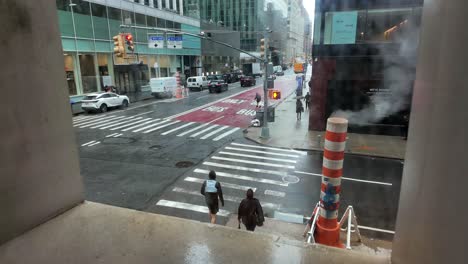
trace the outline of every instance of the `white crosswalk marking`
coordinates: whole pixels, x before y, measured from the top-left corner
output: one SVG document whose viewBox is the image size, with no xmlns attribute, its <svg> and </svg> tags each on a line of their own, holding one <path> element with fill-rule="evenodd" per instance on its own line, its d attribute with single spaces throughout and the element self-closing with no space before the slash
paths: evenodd
<svg viewBox="0 0 468 264">
<path fill-rule="evenodd" d="M 193 123 L 194 125 L 194 122 L 190 122 L 188 123 L 183 125 L 175 128 L 171 130 L 167 131 L 163 133 L 160 134 L 162 135 L 167 135 L 179 130 L 192 125 Z"/>
<path fill-rule="evenodd" d="M 181 121 L 176 120 L 178 121 L 174 121 L 164 125 L 159 126 L 155 128 L 150 129 L 146 131 L 144 131 L 142 132 L 146 134 L 147 133 L 148 133 L 161 129 L 165 127 L 167 127 L 180 122 Z"/>
<path fill-rule="evenodd" d="M 213 125 L 211 126 L 210 126 L 207 128 L 192 135 L 189 137 L 196 137 L 214 128 L 218 127 L 218 125 Z"/>
<path fill-rule="evenodd" d="M 194 211 L 202 213 L 207 213 L 209 212 L 207 206 L 202 206 L 186 203 L 173 201 L 163 200 L 159 200 L 156 205 L 161 206 L 174 208 L 183 209 Z M 229 212 L 225 210 L 221 209 L 220 209 L 217 215 L 224 216 L 228 216 Z"/>
<path fill-rule="evenodd" d="M 221 184 L 222 188 L 228 188 L 241 190 L 246 191 L 249 189 L 251 189 L 255 192 L 257 188 L 249 186 L 245 186 L 236 184 L 228 183 L 223 183 Z M 206 180 L 192 177 L 187 177 L 183 180 L 190 182 L 198 183 L 202 183 Z"/>
<path fill-rule="evenodd" d="M 265 190 L 265 195 L 270 195 L 280 197 L 285 197 L 286 194 L 284 192 L 269 190 Z"/>
<path fill-rule="evenodd" d="M 127 131 L 143 126 L 149 124 L 153 122 L 159 121 L 161 119 L 155 119 L 153 120 L 147 121 L 143 123 L 133 126 L 123 129 L 121 130 L 123 131 Z M 114 128 L 110 130 L 115 130 L 119 128 Z"/>
<path fill-rule="evenodd" d="M 250 158 L 268 160 L 277 161 L 291 163 L 296 163 L 296 161 L 294 160 L 290 160 L 284 159 L 274 158 L 259 156 L 250 155 L 237 153 L 221 151 L 221 152 L 218 153 L 220 154 L 233 156 L 237 156 L 246 158 Z"/>
<path fill-rule="evenodd" d="M 294 166 L 280 164 L 276 164 L 264 162 L 252 161 L 240 159 L 227 158 L 215 156 L 214 156 L 210 158 L 212 159 L 219 160 L 230 161 L 239 163 L 243 163 L 259 165 L 273 167 L 284 168 L 288 168 L 293 169 L 296 167 Z"/>
<path fill-rule="evenodd" d="M 85 122 L 98 119 L 109 117 L 110 116 L 87 116 L 87 117 L 77 120 L 73 120 L 73 124 L 76 124 Z"/>
<path fill-rule="evenodd" d="M 203 140 L 204 140 L 212 136 L 213 135 L 214 135 L 227 128 L 228 128 L 227 126 L 223 126 L 219 128 L 214 131 L 211 132 L 200 138 Z"/>
<path fill-rule="evenodd" d="M 114 134 L 107 135 L 106 138 L 116 136 L 114 135 L 118 135 L 118 133 L 112 133 Z"/>
<path fill-rule="evenodd" d="M 137 118 L 131 117 L 126 117 L 128 118 L 123 118 L 119 120 L 117 120 L 107 123 L 103 124 L 99 124 L 91 127 L 91 129 L 99 128 L 114 124 L 121 122 L 124 120 L 125 120 L 125 122 L 137 120 L 143 118 L 141 117 L 135 117 Z"/>
<path fill-rule="evenodd" d="M 163 121 L 156 123 L 140 128 L 133 131 L 131 132 L 138 132 L 146 130 L 149 128 L 150 128 L 166 123 L 170 121 L 171 120 L 163 120 Z"/>
<path fill-rule="evenodd" d="M 101 127 L 100 130 L 105 129 L 114 128 L 110 130 L 115 130 L 135 124 L 143 122 L 150 120 L 151 120 L 151 118 L 147 118 L 141 119 L 141 117 L 139 117 L 134 120 L 130 121 L 130 123 L 126 121 L 122 122 L 121 122 L 107 126 Z"/>
<path fill-rule="evenodd" d="M 115 116 L 110 115 L 112 116 L 108 116 L 100 117 L 95 119 L 89 120 L 85 120 L 81 122 L 77 122 L 72 125 L 75 127 L 79 127 L 77 126 L 85 125 L 90 123 L 97 122 L 110 119 L 117 117 Z"/>
<path fill-rule="evenodd" d="M 218 141 L 223 138 L 231 134 L 240 129 L 241 128 L 235 127 L 237 128 L 234 128 L 228 131 L 213 139 L 213 141 Z"/>
<path fill-rule="evenodd" d="M 98 124 L 102 124 L 109 123 L 113 121 L 118 120 L 123 118 L 122 116 L 119 116 L 115 117 L 109 118 L 105 120 L 100 120 L 92 122 L 86 124 L 82 124 L 78 126 L 81 128 L 84 128 L 92 126 Z"/>
<path fill-rule="evenodd" d="M 251 181 L 257 182 L 270 184 L 287 187 L 289 185 L 286 182 L 273 180 L 260 178 L 245 176 L 221 172 L 218 171 L 216 174 L 217 176 L 230 178 L 242 180 Z M 209 171 L 207 170 L 200 169 L 196 169 L 195 168 L 194 173 L 198 173 L 206 175 L 208 175 Z"/>
<path fill-rule="evenodd" d="M 268 147 L 255 145 L 252 145 L 237 143 L 234 142 L 230 144 L 236 146 L 241 146 L 251 148 L 263 149 L 272 150 L 283 152 L 289 152 L 296 153 L 302 155 L 307 155 L 307 152 L 294 150 L 290 149 L 285 149 Z"/>
<path fill-rule="evenodd" d="M 224 116 L 220 116 L 222 117 L 219 117 L 215 119 L 203 124 L 188 131 L 182 133 L 176 136 L 180 137 L 188 134 L 198 130 L 209 125 L 214 122 L 220 119 L 224 118 Z"/>
<path fill-rule="evenodd" d="M 265 151 L 256 150 L 240 148 L 226 146 L 225 149 L 230 150 L 234 150 L 243 152 L 254 153 L 259 153 L 268 155 L 279 156 L 290 157 L 295 158 L 299 158 L 299 156 L 298 155 L 286 154 L 280 153 L 276 153 Z"/>
<path fill-rule="evenodd" d="M 240 166 L 231 165 L 223 164 L 212 162 L 203 162 L 204 165 L 215 167 L 225 168 L 229 169 L 247 171 L 261 173 L 271 174 L 281 176 L 281 177 L 289 175 L 287 173 L 287 172 L 278 171 L 274 171 L 261 169 L 244 167 Z"/>
</svg>

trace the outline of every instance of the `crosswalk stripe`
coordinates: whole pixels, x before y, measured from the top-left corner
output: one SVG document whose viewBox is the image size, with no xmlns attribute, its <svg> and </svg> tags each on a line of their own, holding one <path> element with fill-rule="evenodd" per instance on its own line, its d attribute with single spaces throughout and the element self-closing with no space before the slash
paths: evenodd
<svg viewBox="0 0 468 264">
<path fill-rule="evenodd" d="M 106 129 L 113 128 L 110 130 L 117 130 L 117 129 L 129 126 L 133 124 L 144 122 L 152 119 L 150 118 L 146 118 L 142 119 L 142 117 L 139 117 L 135 119 L 134 120 L 121 122 L 107 126 L 99 128 L 102 129 Z"/>
<path fill-rule="evenodd" d="M 229 150 L 233 150 L 245 152 L 254 153 L 259 153 L 268 155 L 279 156 L 290 157 L 295 158 L 299 158 L 299 156 L 298 155 L 286 154 L 280 153 L 276 153 L 264 151 L 249 149 L 245 149 L 241 148 L 233 147 L 226 146 L 225 149 Z"/>
<path fill-rule="evenodd" d="M 189 137 L 196 137 L 214 128 L 218 127 L 218 125 L 213 125 L 211 126 L 210 126 L 207 128 L 192 135 Z"/>
<path fill-rule="evenodd" d="M 226 126 L 223 126 L 218 129 L 216 129 L 216 130 L 209 133 L 202 137 L 201 138 L 202 140 L 206 139 L 215 134 L 229 127 Z"/>
<path fill-rule="evenodd" d="M 217 171 L 216 174 L 217 176 L 230 178 L 242 180 L 251 181 L 276 185 L 286 187 L 289 185 L 287 182 L 272 180 L 268 179 L 251 177 L 247 176 L 233 174 L 222 172 Z M 195 168 L 194 173 L 198 173 L 207 175 L 210 171 L 201 169 L 196 169 Z"/>
<path fill-rule="evenodd" d="M 248 191 L 246 190 L 251 189 L 255 192 L 257 188 L 253 187 L 240 185 L 229 183 L 221 182 L 223 183 L 220 183 L 222 188 L 228 188 L 241 190 Z M 197 183 L 202 183 L 206 180 L 192 177 L 187 177 L 183 180 L 185 181 Z"/>
<path fill-rule="evenodd" d="M 234 142 L 230 144 L 233 145 L 238 146 L 242 146 L 250 148 L 265 149 L 279 151 L 286 152 L 290 152 L 299 154 L 303 155 L 307 155 L 307 153 L 303 151 L 299 151 L 290 149 L 286 149 L 276 148 L 262 146 L 252 145 L 238 143 L 234 143 Z"/>
<path fill-rule="evenodd" d="M 123 123 L 121 122 L 125 120 L 125 122 L 137 120 L 143 118 L 141 117 L 135 117 L 137 118 L 131 117 L 126 117 L 128 118 L 124 118 L 107 123 L 103 124 L 99 124 L 95 126 L 92 126 L 91 129 L 105 127 L 115 125 L 117 123 Z"/>
<path fill-rule="evenodd" d="M 90 120 L 85 120 L 81 122 L 77 122 L 72 125 L 75 127 L 83 125 L 94 122 L 99 121 L 105 120 L 107 119 L 117 117 L 112 115 L 110 116 L 105 116 Z"/>
<path fill-rule="evenodd" d="M 79 120 L 73 120 L 73 124 L 75 124 L 89 121 L 102 118 L 104 118 L 107 116 L 88 116 L 84 118 Z"/>
<path fill-rule="evenodd" d="M 101 143 L 102 142 L 97 141 L 99 142 L 97 142 L 87 145 L 88 147 L 97 145 Z"/>
<path fill-rule="evenodd" d="M 194 191 L 183 188 L 177 187 L 175 187 L 171 190 L 174 192 L 183 193 L 192 195 L 196 196 L 200 196 L 201 195 L 199 191 Z M 244 199 L 240 197 L 231 196 L 222 194 L 225 201 L 227 201 L 239 203 Z M 261 206 L 273 209 L 279 209 L 280 207 L 280 205 L 273 203 L 269 203 L 261 202 Z"/>
<path fill-rule="evenodd" d="M 267 195 L 275 196 L 280 197 L 285 197 L 286 194 L 284 192 L 269 190 L 265 190 L 264 194 Z"/>
<path fill-rule="evenodd" d="M 246 171 L 259 173 L 263 173 L 277 175 L 282 177 L 288 175 L 286 172 L 276 171 L 267 170 L 254 168 L 245 167 L 232 165 L 223 164 L 212 162 L 203 162 L 203 165 L 207 165 L 208 166 L 225 168 L 229 169 Z"/>
<path fill-rule="evenodd" d="M 164 125 L 156 127 L 157 128 L 153 128 L 143 132 L 144 133 L 146 134 L 160 129 L 173 125 L 180 122 L 181 121 L 177 120 L 175 121 L 174 121 Z"/>
<path fill-rule="evenodd" d="M 237 159 L 227 158 L 215 156 L 212 156 L 211 159 L 219 160 L 230 161 L 234 162 L 252 164 L 266 166 L 272 167 L 285 168 L 293 169 L 296 167 L 294 166 L 280 164 L 276 164 L 264 162 L 251 161 L 247 160 Z"/>
<path fill-rule="evenodd" d="M 194 211 L 202 213 L 208 213 L 209 211 L 207 207 L 208 206 L 202 206 L 186 203 L 173 201 L 165 200 L 161 200 L 156 203 L 156 205 L 161 206 L 187 210 Z M 220 208 L 217 214 L 218 215 L 227 217 L 230 213 L 228 211 L 221 209 Z"/>
<path fill-rule="evenodd" d="M 341 179 L 346 180 L 361 182 L 375 184 L 390 186 L 392 186 L 392 183 L 383 182 L 373 181 L 359 179 L 353 178 L 341 177 Z M 323 175 L 321 174 L 315 173 L 311 173 L 299 171 L 295 171 L 295 173 L 299 174 L 310 175 L 318 177 L 323 177 Z"/>
<path fill-rule="evenodd" d="M 138 132 L 143 131 L 149 128 L 157 126 L 164 123 L 170 122 L 172 120 L 163 120 L 163 121 L 152 124 L 141 128 L 137 129 L 131 132 Z"/>
<path fill-rule="evenodd" d="M 92 144 L 97 141 L 94 140 L 89 142 L 88 142 L 81 145 L 82 146 L 88 146 L 86 145 Z"/>
<path fill-rule="evenodd" d="M 194 122 L 190 122 L 188 123 L 183 125 L 170 130 L 163 133 L 160 134 L 162 135 L 167 135 L 179 130 L 189 126 L 193 124 L 194 124 Z"/>
<path fill-rule="evenodd" d="M 235 127 L 237 128 L 233 128 L 233 129 L 226 132 L 213 139 L 213 141 L 217 141 L 231 134 L 240 129 L 241 128 Z"/>
<path fill-rule="evenodd" d="M 112 133 L 114 134 L 110 134 L 106 136 L 106 138 L 111 137 L 112 137 L 118 134 L 119 133 Z"/>
<path fill-rule="evenodd" d="M 126 131 L 136 128 L 143 126 L 147 124 L 149 124 L 156 121 L 158 121 L 161 119 L 156 119 L 148 121 L 147 121 L 143 123 L 123 129 L 122 130 L 122 131 Z M 115 130 L 120 129 L 118 128 L 113 128 L 110 130 Z M 121 128 L 122 128 L 127 126 L 123 126 Z"/>
<path fill-rule="evenodd" d="M 91 116 L 80 116 L 82 117 L 77 117 L 72 119 L 74 123 L 75 122 L 76 122 L 84 120 L 91 118 L 93 117 Z"/>
<path fill-rule="evenodd" d="M 221 151 L 219 154 L 235 156 L 250 158 L 268 160 L 283 162 L 292 163 L 298 163 L 294 160 L 283 159 L 277 158 L 273 158 L 260 156 L 248 155 L 246 154 L 229 152 Z"/>
<path fill-rule="evenodd" d="M 108 123 L 115 120 L 124 118 L 121 116 L 117 116 L 115 117 L 109 118 L 105 120 L 99 120 L 84 124 L 77 125 L 81 128 L 89 127 L 97 124 L 101 124 Z"/>
<path fill-rule="evenodd" d="M 198 130 L 209 125 L 210 124 L 224 117 L 225 116 L 220 116 L 222 117 L 219 117 L 215 119 L 201 125 L 189 130 L 177 135 L 179 137 L 183 136 Z"/>
</svg>

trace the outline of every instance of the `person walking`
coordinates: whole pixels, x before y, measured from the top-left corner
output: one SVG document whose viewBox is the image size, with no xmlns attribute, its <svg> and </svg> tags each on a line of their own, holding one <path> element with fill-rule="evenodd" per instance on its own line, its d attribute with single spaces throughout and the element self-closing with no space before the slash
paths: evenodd
<svg viewBox="0 0 468 264">
<path fill-rule="evenodd" d="M 261 100 L 261 95 L 257 92 L 255 96 L 255 98 L 257 105 L 256 103 L 256 108 L 260 107 L 259 106 L 259 104 Z"/>
<path fill-rule="evenodd" d="M 309 108 L 310 100 L 311 97 L 309 92 L 308 91 L 304 98 L 305 108 L 307 110 Z"/>
<path fill-rule="evenodd" d="M 246 199 L 243 199 L 240 204 L 238 210 L 239 230 L 241 221 L 245 225 L 246 229 L 253 232 L 257 225 L 262 226 L 264 221 L 264 217 L 262 208 L 259 200 L 253 197 L 254 193 L 252 189 L 248 189 L 246 193 Z"/>
<path fill-rule="evenodd" d="M 297 99 L 296 104 L 296 108 L 297 120 L 301 120 L 301 115 L 304 110 L 302 103 L 303 102 L 299 99 Z"/>
<path fill-rule="evenodd" d="M 201 194 L 205 196 L 205 201 L 207 205 L 209 210 L 210 222 L 214 225 L 216 222 L 216 215 L 219 210 L 219 206 L 218 197 L 221 202 L 221 204 L 224 208 L 224 200 L 221 185 L 216 179 L 216 173 L 212 169 L 209 173 L 209 179 L 204 181 L 201 188 Z"/>
</svg>

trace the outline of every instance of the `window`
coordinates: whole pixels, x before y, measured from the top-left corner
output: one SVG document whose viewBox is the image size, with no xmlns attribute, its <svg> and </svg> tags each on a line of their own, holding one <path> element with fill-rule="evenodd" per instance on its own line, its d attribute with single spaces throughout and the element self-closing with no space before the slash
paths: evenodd
<svg viewBox="0 0 468 264">
<path fill-rule="evenodd" d="M 146 26 L 146 19 L 145 15 L 139 14 L 140 13 L 135 13 L 135 17 L 136 25 L 145 26 Z"/>
<path fill-rule="evenodd" d="M 166 0 L 162 0 L 161 2 L 162 4 L 162 8 L 165 9 L 166 7 Z"/>
<path fill-rule="evenodd" d="M 171 29 L 175 28 L 174 27 L 174 22 L 172 21 L 167 20 L 166 23 L 166 28 Z"/>
<path fill-rule="evenodd" d="M 176 10 L 179 11 L 180 11 L 180 1 L 176 0 Z"/>
<path fill-rule="evenodd" d="M 159 8 L 158 4 L 158 0 L 152 0 L 154 4 L 155 9 L 156 8 Z"/>
<path fill-rule="evenodd" d="M 56 0 L 56 5 L 58 10 L 66 11 L 70 11 L 69 0 Z"/>
<path fill-rule="evenodd" d="M 157 26 L 161 28 L 165 28 L 166 26 L 166 20 L 158 18 L 157 21 Z"/>
<path fill-rule="evenodd" d="M 174 8 L 173 1 L 171 0 L 169 0 L 169 9 L 173 10 Z"/>
<path fill-rule="evenodd" d="M 104 94 L 102 94 L 99 98 L 99 99 L 104 98 L 109 98 L 112 96 L 110 94 L 106 93 Z"/>
<path fill-rule="evenodd" d="M 117 20 L 120 21 L 122 20 L 121 17 L 122 16 L 121 11 L 120 9 L 112 8 L 113 7 L 108 7 L 108 15 L 109 19 Z"/>
<path fill-rule="evenodd" d="M 86 15 L 90 15 L 90 3 L 85 1 L 79 0 L 74 0 L 73 3 L 77 5 L 73 6 L 73 11 L 76 13 Z"/>
<path fill-rule="evenodd" d="M 157 22 L 156 18 L 151 16 L 147 16 L 146 18 L 148 27 L 157 27 Z"/>
<path fill-rule="evenodd" d="M 182 23 L 174 22 L 174 27 L 173 28 L 177 30 L 181 30 L 181 24 Z"/>
<path fill-rule="evenodd" d="M 91 11 L 92 15 L 98 17 L 107 18 L 106 7 L 102 5 L 91 3 Z"/>
</svg>

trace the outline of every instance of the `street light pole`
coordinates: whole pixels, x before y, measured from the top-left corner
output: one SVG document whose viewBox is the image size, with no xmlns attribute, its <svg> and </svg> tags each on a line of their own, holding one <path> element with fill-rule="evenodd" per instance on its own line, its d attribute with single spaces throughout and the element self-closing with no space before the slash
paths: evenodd
<svg viewBox="0 0 468 264">
<path fill-rule="evenodd" d="M 263 124 L 261 132 L 261 138 L 266 139 L 268 139 L 270 136 L 268 124 L 268 83 L 267 85 L 268 78 L 267 73 L 268 75 L 268 65 L 269 37 L 269 29 L 267 28 L 264 32 L 264 61 L 263 59 L 264 65 L 264 81 L 263 85 L 264 91 L 264 105 Z"/>
</svg>

